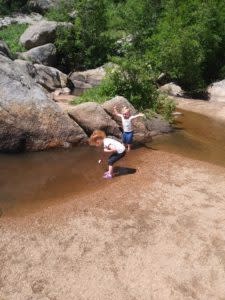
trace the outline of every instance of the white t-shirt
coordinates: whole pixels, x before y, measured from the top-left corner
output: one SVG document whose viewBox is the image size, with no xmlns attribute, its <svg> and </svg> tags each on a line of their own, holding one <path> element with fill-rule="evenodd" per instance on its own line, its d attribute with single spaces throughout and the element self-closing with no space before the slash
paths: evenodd
<svg viewBox="0 0 225 300">
<path fill-rule="evenodd" d="M 127 119 L 122 116 L 124 115 L 121 115 L 122 121 L 123 131 L 126 132 L 130 132 L 134 131 L 132 129 L 132 124 L 131 119 L 132 121 L 132 116 L 128 118 Z"/>
<path fill-rule="evenodd" d="M 119 154 L 124 152 L 125 150 L 125 146 L 119 142 L 113 139 L 109 138 L 105 138 L 103 141 L 104 148 L 109 148 L 110 144 L 111 145 L 116 148 L 117 153 L 119 153 Z"/>
</svg>

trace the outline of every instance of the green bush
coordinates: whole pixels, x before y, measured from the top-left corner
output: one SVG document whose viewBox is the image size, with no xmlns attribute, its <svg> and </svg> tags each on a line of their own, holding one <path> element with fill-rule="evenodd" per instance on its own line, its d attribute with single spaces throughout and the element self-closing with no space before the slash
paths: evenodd
<svg viewBox="0 0 225 300">
<path fill-rule="evenodd" d="M 148 61 L 146 61 L 145 57 L 141 57 L 134 55 L 130 54 L 123 58 L 114 58 L 114 62 L 118 65 L 111 74 L 110 77 L 113 84 L 116 88 L 116 93 L 125 97 L 136 107 L 139 109 L 151 108 L 155 99 L 159 96 L 155 84 L 156 78 L 151 66 Z"/>
<path fill-rule="evenodd" d="M 49 10 L 45 15 L 45 17 L 49 20 L 60 22 L 67 22 L 72 21 L 72 17 L 71 19 L 70 14 L 71 13 L 75 10 L 76 10 L 76 5 L 77 1 L 71 0 L 65 0 L 58 3 L 60 4 L 56 6 Z"/>
<path fill-rule="evenodd" d="M 14 12 L 19 11 L 27 11 L 27 6 L 26 8 L 27 0 L 0 0 L 0 16 L 9 15 Z"/>
<path fill-rule="evenodd" d="M 108 70 L 108 75 L 102 82 L 100 86 L 87 91 L 81 96 L 73 101 L 73 104 L 76 104 L 89 101 L 93 101 L 101 103 L 117 95 L 123 96 L 129 100 L 136 109 L 146 112 L 147 116 L 152 111 L 162 114 L 167 120 L 172 121 L 172 113 L 175 109 L 175 102 L 158 94 L 155 83 L 155 78 L 150 66 L 145 63 L 142 59 L 135 57 L 123 58 L 125 59 L 116 60 L 118 64 Z"/>
<path fill-rule="evenodd" d="M 204 89 L 205 85 L 219 77 L 220 70 L 225 64 L 225 54 L 224 50 L 225 38 L 225 6 L 222 0 L 209 1 L 195 0 L 186 1 L 172 0 L 167 0 L 161 17 L 158 22 L 157 31 L 146 42 L 149 48 L 148 52 L 149 58 L 155 71 L 163 72 L 169 74 L 172 79 L 180 84 L 187 90 L 191 91 Z"/>
<path fill-rule="evenodd" d="M 17 52 L 25 51 L 25 48 L 19 43 L 19 39 L 22 34 L 26 29 L 28 26 L 25 24 L 12 24 L 12 25 L 0 29 L 0 39 L 5 41 L 6 43 L 9 47 L 12 54 L 14 54 Z"/>
<path fill-rule="evenodd" d="M 84 0 L 76 3 L 77 11 L 77 17 L 75 18 L 74 25 L 70 30 L 66 29 L 60 28 L 57 33 L 56 47 L 61 58 L 61 64 L 70 70 L 74 68 L 81 70 L 82 69 L 94 68 L 101 65 L 107 61 L 107 55 L 110 54 L 111 45 L 111 41 L 107 31 L 107 23 L 106 6 L 104 0 Z"/>
</svg>

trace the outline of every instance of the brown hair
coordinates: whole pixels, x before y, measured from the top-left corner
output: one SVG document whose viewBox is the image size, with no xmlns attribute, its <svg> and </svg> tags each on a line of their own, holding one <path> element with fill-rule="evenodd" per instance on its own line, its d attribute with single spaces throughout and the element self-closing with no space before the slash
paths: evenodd
<svg viewBox="0 0 225 300">
<path fill-rule="evenodd" d="M 94 130 L 94 131 L 90 137 L 89 140 L 89 144 L 94 146 L 98 146 L 99 145 L 98 142 L 100 140 L 104 140 L 102 139 L 106 138 L 106 135 L 104 131 L 100 130 Z"/>
</svg>

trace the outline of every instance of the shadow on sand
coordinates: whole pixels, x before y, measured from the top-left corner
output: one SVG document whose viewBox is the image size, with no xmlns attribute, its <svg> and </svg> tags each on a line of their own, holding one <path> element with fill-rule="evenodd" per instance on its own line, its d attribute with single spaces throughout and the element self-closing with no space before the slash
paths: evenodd
<svg viewBox="0 0 225 300">
<path fill-rule="evenodd" d="M 125 167 L 121 167 L 117 166 L 117 168 L 116 166 L 114 170 L 115 172 L 115 176 L 120 176 L 132 174 L 136 173 L 136 169 L 132 168 Z"/>
</svg>

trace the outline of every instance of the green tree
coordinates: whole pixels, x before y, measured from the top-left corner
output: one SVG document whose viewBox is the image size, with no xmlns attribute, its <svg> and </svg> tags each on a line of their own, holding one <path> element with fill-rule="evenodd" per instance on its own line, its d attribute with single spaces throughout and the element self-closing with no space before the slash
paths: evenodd
<svg viewBox="0 0 225 300">
<path fill-rule="evenodd" d="M 0 0 L 0 16 L 7 15 L 8 15 L 18 10 L 22 10 L 26 9 L 26 5 L 28 0 Z"/>
<path fill-rule="evenodd" d="M 107 34 L 107 23 L 106 6 L 104 0 L 84 0 L 76 3 L 77 15 L 74 25 L 70 30 L 66 29 L 59 29 L 56 45 L 61 56 L 63 64 L 71 69 L 71 68 L 84 69 L 97 67 L 107 61 L 107 55 L 109 54 L 111 41 Z"/>
<path fill-rule="evenodd" d="M 176 0 L 167 0 L 163 12 L 162 16 L 158 22 L 157 31 L 149 38 L 148 43 L 149 50 L 148 55 L 154 69 L 159 72 L 164 72 L 170 75 L 171 78 L 176 81 L 188 90 L 196 90 L 203 89 L 205 85 L 219 76 L 219 71 L 224 64 L 225 54 L 224 50 L 225 38 L 225 7 L 222 0 L 209 1 L 195 0 L 186 1 Z"/>
</svg>

